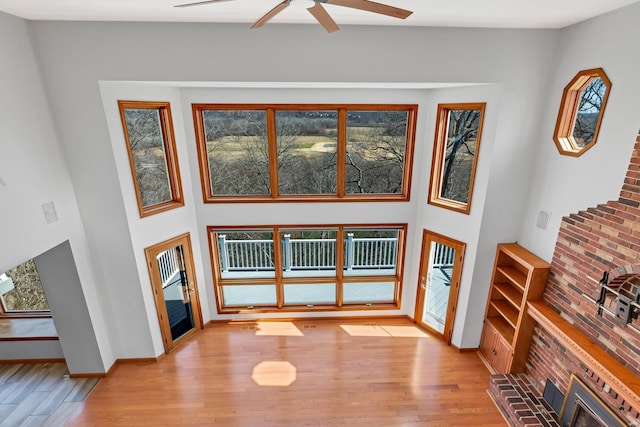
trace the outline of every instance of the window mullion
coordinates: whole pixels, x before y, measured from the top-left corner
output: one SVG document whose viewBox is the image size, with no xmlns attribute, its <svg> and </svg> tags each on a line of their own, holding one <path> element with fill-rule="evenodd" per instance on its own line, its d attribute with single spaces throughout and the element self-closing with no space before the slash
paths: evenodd
<svg viewBox="0 0 640 427">
<path fill-rule="evenodd" d="M 339 225 L 336 237 L 336 302 L 338 307 L 342 307 L 343 301 L 343 274 L 344 252 L 344 227 Z"/>
<path fill-rule="evenodd" d="M 173 122 L 170 110 L 167 106 L 166 108 L 160 108 L 160 123 L 163 135 L 164 135 L 163 142 L 166 159 L 166 165 L 169 183 L 173 199 L 183 200 L 182 190 L 180 176 L 178 168 L 178 163 L 175 146 L 175 137 L 172 124 Z"/>
<path fill-rule="evenodd" d="M 344 198 L 346 185 L 345 181 L 346 179 L 346 170 L 345 172 L 346 157 L 346 109 L 342 108 L 338 110 L 338 123 L 337 146 L 337 198 Z"/>
<path fill-rule="evenodd" d="M 278 227 L 274 227 L 273 237 L 274 249 L 274 267 L 276 286 L 276 296 L 277 306 L 280 310 L 284 304 L 284 290 L 283 283 L 282 260 L 282 248 L 281 237 L 280 232 Z"/>
<path fill-rule="evenodd" d="M 269 108 L 267 111 L 267 132 L 269 155 L 270 184 L 271 188 L 271 197 L 276 200 L 279 196 L 278 171 L 278 154 L 277 139 L 276 120 L 275 109 Z"/>
</svg>

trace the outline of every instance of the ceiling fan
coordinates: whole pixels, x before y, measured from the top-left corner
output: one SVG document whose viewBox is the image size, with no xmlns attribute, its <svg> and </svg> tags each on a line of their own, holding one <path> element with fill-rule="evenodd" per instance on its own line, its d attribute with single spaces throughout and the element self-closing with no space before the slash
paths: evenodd
<svg viewBox="0 0 640 427">
<path fill-rule="evenodd" d="M 402 19 L 405 19 L 414 12 L 392 6 L 367 0 L 313 0 L 315 4 L 307 9 L 324 29 L 330 33 L 339 30 L 339 27 L 329 14 L 322 4 L 327 4 L 351 8 L 380 14 Z M 290 5 L 292 0 L 284 0 L 270 10 L 250 26 L 253 29 L 261 27 Z M 224 2 L 233 0 L 206 0 L 196 2 L 177 5 L 173 7 L 186 7 L 197 6 L 211 3 Z"/>
</svg>

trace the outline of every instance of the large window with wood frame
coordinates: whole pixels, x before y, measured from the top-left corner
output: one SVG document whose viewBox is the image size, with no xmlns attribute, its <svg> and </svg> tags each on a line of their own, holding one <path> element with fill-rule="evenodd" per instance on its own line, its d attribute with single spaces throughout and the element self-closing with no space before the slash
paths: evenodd
<svg viewBox="0 0 640 427">
<path fill-rule="evenodd" d="M 49 306 L 44 291 L 34 260 L 29 260 L 3 273 L 0 273 L 0 316 L 7 317 L 21 317 L 50 316 Z"/>
<path fill-rule="evenodd" d="M 218 308 L 219 313 L 234 313 L 250 311 L 293 311 L 359 309 L 394 309 L 399 307 L 406 225 L 342 225 L 231 227 L 208 227 Z"/>
<path fill-rule="evenodd" d="M 174 135 L 169 102 L 118 101 L 120 112 L 140 216 L 144 217 L 169 210 L 184 205 Z"/>
<path fill-rule="evenodd" d="M 470 209 L 480 145 L 485 106 L 485 103 L 463 103 L 461 104 L 439 104 L 438 108 L 429 192 L 428 203 L 463 213 L 468 214 Z"/>
<path fill-rule="evenodd" d="M 396 200 L 407 201 L 409 197 L 417 106 L 412 105 L 283 105 L 193 104 L 193 110 L 204 202 L 208 203 L 219 202 L 302 201 L 347 201 Z"/>
</svg>

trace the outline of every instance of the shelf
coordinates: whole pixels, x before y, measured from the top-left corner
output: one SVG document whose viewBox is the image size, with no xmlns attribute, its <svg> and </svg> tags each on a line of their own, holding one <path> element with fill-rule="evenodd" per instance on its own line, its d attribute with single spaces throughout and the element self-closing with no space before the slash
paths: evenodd
<svg viewBox="0 0 640 427">
<path fill-rule="evenodd" d="M 485 327 L 492 329 L 490 333 L 483 331 L 483 337 L 489 337 L 493 334 L 494 339 L 498 339 L 510 352 L 508 359 L 497 358 L 495 353 L 485 355 L 494 369 L 510 373 L 524 372 L 531 339 L 533 332 L 534 324 L 525 313 L 527 301 L 541 298 L 546 282 L 549 269 L 549 264 L 516 243 L 500 243 L 497 247 L 490 289 L 485 314 Z M 487 343 L 483 344 L 486 352 Z M 504 350 L 499 354 L 506 354 Z"/>
<path fill-rule="evenodd" d="M 610 385 L 627 402 L 634 407 L 640 407 L 640 379 L 597 344 L 589 340 L 589 338 L 578 330 L 550 307 L 541 301 L 529 301 L 528 306 L 528 314 L 534 319 L 563 346 L 568 349 L 583 363 L 591 368 L 605 383 Z"/>
<path fill-rule="evenodd" d="M 514 328 L 506 321 L 501 317 L 488 317 L 487 320 L 498 332 L 508 343 L 510 345 L 512 344 L 514 336 Z"/>
<path fill-rule="evenodd" d="M 491 304 L 505 319 L 515 330 L 518 321 L 519 311 L 512 306 L 508 301 L 504 300 L 492 300 Z"/>
<path fill-rule="evenodd" d="M 516 243 L 502 243 L 498 245 L 498 249 L 501 253 L 521 265 L 525 265 L 530 267 L 533 269 L 549 269 L 549 264 L 526 249 L 520 246 Z"/>
<path fill-rule="evenodd" d="M 518 270 L 512 266 L 506 265 L 499 265 L 495 268 L 503 275 L 512 283 L 516 286 L 524 293 L 527 280 L 526 275 L 522 273 Z"/>
<path fill-rule="evenodd" d="M 515 309 L 520 310 L 522 302 L 523 294 L 508 284 L 502 283 L 494 283 L 493 287 L 513 305 Z"/>
</svg>

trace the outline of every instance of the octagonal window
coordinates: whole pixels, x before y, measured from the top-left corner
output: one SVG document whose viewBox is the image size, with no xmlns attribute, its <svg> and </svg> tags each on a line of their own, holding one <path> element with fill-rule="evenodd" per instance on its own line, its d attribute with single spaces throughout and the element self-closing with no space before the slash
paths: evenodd
<svg viewBox="0 0 640 427">
<path fill-rule="evenodd" d="M 564 89 L 563 96 L 554 135 L 554 140 L 560 153 L 572 156 L 579 156 L 595 145 L 611 86 L 610 81 L 602 68 L 593 69 L 580 71 Z"/>
</svg>

